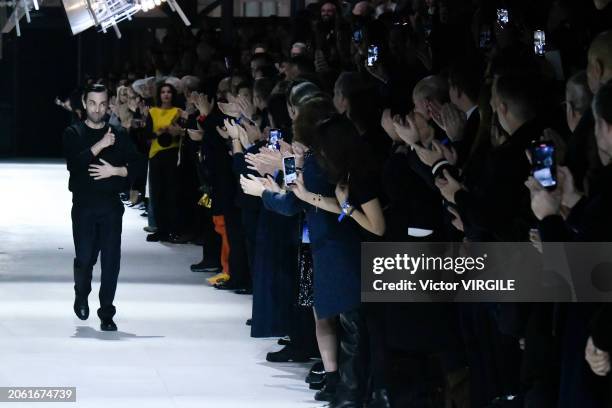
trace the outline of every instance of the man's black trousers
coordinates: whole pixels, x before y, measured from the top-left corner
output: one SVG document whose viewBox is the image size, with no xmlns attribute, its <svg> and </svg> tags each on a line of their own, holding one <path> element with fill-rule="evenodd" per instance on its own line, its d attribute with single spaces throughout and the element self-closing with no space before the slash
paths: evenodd
<svg viewBox="0 0 612 408">
<path fill-rule="evenodd" d="M 85 301 L 91 291 L 92 270 L 98 259 L 98 254 L 101 254 L 101 285 L 99 294 L 100 306 L 98 310 L 98 315 L 102 320 L 112 318 L 116 312 L 113 302 L 115 295 L 120 267 L 121 249 L 122 218 L 124 211 L 123 206 L 118 199 L 117 202 L 101 206 L 90 206 L 74 204 L 72 210 L 73 235 L 76 257 L 74 261 L 74 267 L 75 293 L 77 301 Z"/>
</svg>

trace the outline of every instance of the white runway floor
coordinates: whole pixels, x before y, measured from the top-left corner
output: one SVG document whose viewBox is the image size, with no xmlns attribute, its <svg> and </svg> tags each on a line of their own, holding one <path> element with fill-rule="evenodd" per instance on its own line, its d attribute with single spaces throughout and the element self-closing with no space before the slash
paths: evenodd
<svg viewBox="0 0 612 408">
<path fill-rule="evenodd" d="M 190 273 L 189 265 L 200 260 L 201 248 L 196 246 L 147 243 L 142 228 L 146 224 L 139 211 L 127 208 L 124 216 L 122 265 L 116 299 L 118 333 L 101 333 L 95 311 L 98 307 L 99 263 L 94 270 L 94 287 L 89 299 L 91 312 L 89 320 L 82 322 L 73 315 L 72 261 L 74 255 L 70 218 L 71 196 L 67 189 L 67 171 L 61 162 L 0 162 L 0 386 L 73 386 L 77 388 L 77 403 L 0 403 L 10 407 L 165 408 L 319 407 L 303 380 L 310 365 L 274 364 L 265 362 L 265 354 L 280 348 L 274 339 L 251 339 L 245 322 L 251 311 L 251 296 L 241 296 L 207 287 L 204 279 L 210 275 Z"/>
</svg>

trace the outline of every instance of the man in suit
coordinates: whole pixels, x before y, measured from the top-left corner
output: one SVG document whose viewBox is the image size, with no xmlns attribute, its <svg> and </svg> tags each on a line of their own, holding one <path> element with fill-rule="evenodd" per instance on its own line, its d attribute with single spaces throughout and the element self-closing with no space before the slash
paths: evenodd
<svg viewBox="0 0 612 408">
<path fill-rule="evenodd" d="M 429 109 L 433 120 L 444 132 L 449 142 L 457 152 L 458 160 L 457 165 L 461 167 L 467 158 L 479 128 L 480 122 L 480 115 L 478 109 L 478 100 L 482 83 L 482 71 L 478 65 L 473 63 L 457 63 L 450 67 L 448 74 L 448 91 L 450 102 L 443 105 L 438 104 L 434 101 L 429 102 Z"/>
<path fill-rule="evenodd" d="M 491 105 L 502 127 L 510 137 L 500 145 L 492 150 L 485 160 L 484 171 L 480 180 L 469 192 L 442 167 L 438 166 L 437 174 L 445 177 L 438 181 L 438 186 L 445 199 L 457 206 L 466 230 L 466 235 L 479 236 L 481 240 L 517 242 L 527 240 L 533 216 L 529 210 L 529 194 L 523 183 L 530 173 L 530 166 L 525 155 L 525 151 L 533 140 L 540 137 L 543 129 L 536 117 L 536 105 L 538 88 L 537 81 L 523 76 L 507 76 L 496 77 L 492 88 Z M 475 228 L 480 232 L 474 235 L 467 232 L 468 228 Z"/>
</svg>

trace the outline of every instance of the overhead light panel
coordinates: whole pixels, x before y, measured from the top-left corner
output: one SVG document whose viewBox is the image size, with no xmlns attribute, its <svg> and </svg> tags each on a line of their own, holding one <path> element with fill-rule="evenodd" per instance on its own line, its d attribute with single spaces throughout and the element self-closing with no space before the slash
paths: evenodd
<svg viewBox="0 0 612 408">
<path fill-rule="evenodd" d="M 93 26 L 99 27 L 99 30 L 106 33 L 108 29 L 112 27 L 120 39 L 121 34 L 118 28 L 117 24 L 124 20 L 131 20 L 133 15 L 140 11 L 145 12 L 161 5 L 162 3 L 167 2 L 172 11 L 177 12 L 185 25 L 190 26 L 191 24 L 175 0 L 62 0 L 73 34 L 77 34 Z"/>
</svg>

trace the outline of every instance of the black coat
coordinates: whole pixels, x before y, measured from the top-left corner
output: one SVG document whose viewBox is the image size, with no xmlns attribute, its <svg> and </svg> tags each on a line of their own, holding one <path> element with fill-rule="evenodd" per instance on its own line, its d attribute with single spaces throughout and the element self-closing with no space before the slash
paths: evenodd
<svg viewBox="0 0 612 408">
<path fill-rule="evenodd" d="M 542 133 L 542 126 L 534 121 L 529 121 L 521 126 L 506 142 L 490 151 L 486 158 L 479 179 L 474 181 L 473 188 L 469 191 L 461 190 L 456 193 L 455 200 L 466 230 L 466 235 L 479 238 L 483 241 L 501 241 L 514 242 L 527 241 L 530 227 L 536 223 L 530 207 L 530 193 L 524 184 L 530 174 L 531 168 L 526 156 L 525 151 L 535 139 L 539 138 Z"/>
<path fill-rule="evenodd" d="M 201 146 L 201 154 L 202 158 L 201 169 L 207 180 L 210 184 L 212 203 L 212 210 L 214 215 L 221 215 L 234 207 L 237 180 L 233 171 L 232 164 L 232 159 L 228 152 L 230 151 L 226 141 L 217 133 L 216 126 L 223 126 L 223 114 L 216 108 L 206 119 L 202 126 L 204 131 Z"/>
<path fill-rule="evenodd" d="M 413 168 L 421 162 L 412 152 L 395 152 L 388 158 L 383 171 L 383 189 L 390 202 L 385 210 L 386 226 L 385 240 L 399 242 L 412 240 L 408 235 L 408 227 L 433 230 L 436 236 L 441 232 L 443 211 L 442 204 L 442 199 L 438 191 L 426 182 L 425 178 L 415 172 Z"/>
<path fill-rule="evenodd" d="M 560 402 L 562 407 L 587 406 L 600 407 L 610 389 L 610 378 L 604 379 L 595 376 L 588 367 L 583 356 L 587 338 L 592 336 L 596 346 L 609 352 L 612 350 L 612 307 L 608 304 L 601 305 L 593 304 L 581 304 L 577 305 L 568 305 L 569 312 L 565 324 L 564 352 L 562 363 L 562 377 Z M 595 185 L 599 187 L 593 190 L 589 197 L 582 198 L 572 209 L 565 221 L 560 215 L 549 216 L 540 221 L 539 228 L 543 242 L 612 242 L 612 234 L 612 163 L 601 169 Z M 566 380 L 566 376 L 572 376 Z M 567 384 L 571 387 L 563 387 Z"/>
</svg>

